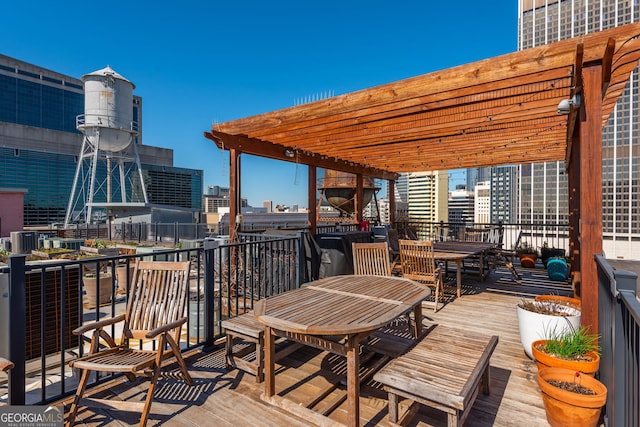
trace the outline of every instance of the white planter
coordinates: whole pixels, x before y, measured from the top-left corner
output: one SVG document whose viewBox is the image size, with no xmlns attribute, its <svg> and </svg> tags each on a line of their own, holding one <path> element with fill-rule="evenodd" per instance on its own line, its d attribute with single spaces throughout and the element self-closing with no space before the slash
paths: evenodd
<svg viewBox="0 0 640 427">
<path fill-rule="evenodd" d="M 525 352 L 529 358 L 533 359 L 531 345 L 534 341 L 542 339 L 548 339 L 549 332 L 560 333 L 565 330 L 579 329 L 581 320 L 581 312 L 575 308 L 558 305 L 558 309 L 567 314 L 562 316 L 558 316 L 533 312 L 517 306 L 517 314 L 521 343 Z M 545 302 L 534 302 L 534 304 L 552 304 Z"/>
</svg>

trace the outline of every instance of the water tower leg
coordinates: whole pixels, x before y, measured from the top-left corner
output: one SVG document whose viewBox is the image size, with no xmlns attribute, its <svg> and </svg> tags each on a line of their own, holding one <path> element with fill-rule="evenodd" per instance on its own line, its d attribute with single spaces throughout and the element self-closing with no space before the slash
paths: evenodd
<svg viewBox="0 0 640 427">
<path fill-rule="evenodd" d="M 87 137 L 85 136 L 83 140 L 77 165 L 73 183 L 65 217 L 64 227 L 67 228 L 70 224 L 73 211 L 75 203 L 76 192 L 81 169 L 83 168 L 83 164 L 85 155 L 85 150 L 87 146 Z"/>
<path fill-rule="evenodd" d="M 144 203 L 149 203 L 148 201 L 145 182 L 144 181 L 140 160 L 137 148 L 137 141 L 133 141 L 133 145 L 137 167 L 139 173 L 141 185 L 143 193 L 144 199 Z"/>
</svg>

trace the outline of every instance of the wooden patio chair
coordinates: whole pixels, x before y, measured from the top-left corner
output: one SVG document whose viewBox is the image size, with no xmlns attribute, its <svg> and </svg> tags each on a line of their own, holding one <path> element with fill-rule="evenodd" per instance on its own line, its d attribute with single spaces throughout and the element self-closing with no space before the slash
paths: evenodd
<svg viewBox="0 0 640 427">
<path fill-rule="evenodd" d="M 444 292 L 443 283 L 442 269 L 436 266 L 433 248 L 433 243 L 430 241 L 406 240 L 399 240 L 400 258 L 402 272 L 402 276 L 428 285 L 435 288 L 434 311 L 438 310 L 438 302 Z"/>
<path fill-rule="evenodd" d="M 14 363 L 2 357 L 0 357 L 0 371 L 7 373 L 8 371 L 14 367 Z M 5 405 L 4 404 L 3 402 L 0 406 L 1 406 Z"/>
<path fill-rule="evenodd" d="M 399 243 L 398 234 L 396 229 L 389 229 L 387 232 L 387 236 L 389 249 L 390 259 L 392 271 L 399 266 L 400 259 L 399 250 Z"/>
<path fill-rule="evenodd" d="M 371 243 L 362 243 L 352 242 L 353 265 L 354 275 L 372 275 L 391 276 L 392 266 L 389 260 L 389 250 L 387 242 Z"/>
<path fill-rule="evenodd" d="M 516 255 L 517 248 L 520 246 L 521 236 L 522 232 L 520 230 L 513 250 L 503 249 L 503 237 L 501 233 L 490 234 L 488 241 L 490 243 L 495 243 L 494 247 L 486 251 L 485 255 L 487 264 L 490 271 L 499 266 L 502 266 L 508 269 L 511 273 L 515 282 L 518 284 L 522 284 L 522 279 L 514 265 L 514 259 Z"/>
<path fill-rule="evenodd" d="M 189 292 L 190 261 L 181 262 L 138 261 L 135 267 L 125 313 L 112 318 L 103 320 L 77 328 L 72 332 L 78 336 L 93 330 L 90 346 L 89 354 L 70 362 L 70 367 L 82 370 L 82 374 L 75 398 L 71 406 L 66 426 L 73 425 L 79 404 L 102 407 L 106 406 L 124 410 L 141 412 L 140 426 L 145 426 L 148 418 L 156 384 L 160 375 L 163 360 L 174 355 L 184 379 L 190 385 L 194 384 L 181 354 L 179 343 L 182 326 L 187 322 L 186 309 Z M 131 382 L 138 376 L 146 376 L 151 378 L 145 402 L 129 402 L 83 397 L 91 371 L 112 372 L 124 373 Z M 123 322 L 121 339 L 118 345 L 105 329 L 119 322 Z M 143 348 L 134 348 L 134 340 L 144 342 Z M 108 346 L 101 348 L 101 341 Z"/>
</svg>

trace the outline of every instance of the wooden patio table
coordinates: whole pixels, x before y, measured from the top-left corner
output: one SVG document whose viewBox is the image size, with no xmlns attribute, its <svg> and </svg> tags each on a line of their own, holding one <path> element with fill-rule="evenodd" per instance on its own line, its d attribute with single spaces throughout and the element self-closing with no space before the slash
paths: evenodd
<svg viewBox="0 0 640 427">
<path fill-rule="evenodd" d="M 482 282 L 484 278 L 483 272 L 484 268 L 484 254 L 487 250 L 496 247 L 494 243 L 466 241 L 443 241 L 443 242 L 433 242 L 434 254 L 434 259 L 442 261 L 452 261 L 456 262 L 457 297 L 461 297 L 462 276 L 461 278 L 462 263 L 464 259 L 473 256 L 479 256 L 480 261 L 479 270 L 479 278 Z"/>
<path fill-rule="evenodd" d="M 348 422 L 350 426 L 359 426 L 359 398 L 360 392 L 359 369 L 360 342 L 381 327 L 413 310 L 415 318 L 413 334 L 416 338 L 421 335 L 422 315 L 421 304 L 431 293 L 428 286 L 401 277 L 343 275 L 330 277 L 308 283 L 300 288 L 261 300 L 254 306 L 254 312 L 258 320 L 265 325 L 265 392 L 262 399 L 309 420 L 318 420 L 322 415 L 296 404 L 285 398 L 275 395 L 275 336 L 282 336 L 338 355 L 347 356 L 347 400 Z"/>
</svg>

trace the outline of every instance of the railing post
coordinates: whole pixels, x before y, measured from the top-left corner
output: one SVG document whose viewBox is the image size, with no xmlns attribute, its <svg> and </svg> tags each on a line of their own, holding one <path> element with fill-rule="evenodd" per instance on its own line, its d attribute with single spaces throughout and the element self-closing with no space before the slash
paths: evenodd
<svg viewBox="0 0 640 427">
<path fill-rule="evenodd" d="M 297 232 L 297 239 L 298 244 L 297 253 L 297 266 L 296 270 L 297 280 L 297 287 L 300 287 L 304 282 L 306 275 L 306 254 L 304 240 L 305 234 L 302 230 Z"/>
<path fill-rule="evenodd" d="M 204 255 L 204 302 L 205 306 L 204 319 L 205 325 L 204 329 L 205 341 L 203 347 L 203 351 L 212 351 L 214 348 L 215 324 L 216 319 L 215 300 L 215 251 L 218 250 L 219 242 L 212 239 L 205 239 L 203 243 Z"/>
<path fill-rule="evenodd" d="M 26 271 L 26 255 L 11 255 L 8 260 L 8 264 L 10 269 L 9 276 L 9 347 L 8 356 L 15 366 L 9 373 L 9 405 L 25 405 L 26 363 L 25 359 L 26 339 L 26 285 L 25 281 Z"/>
<path fill-rule="evenodd" d="M 615 315 L 615 319 L 613 336 L 614 360 L 613 359 L 614 366 L 619 368 L 614 369 L 614 384 L 613 397 L 619 397 L 614 404 L 614 413 L 609 415 L 610 422 L 609 427 L 622 426 L 628 418 L 624 415 L 629 413 L 632 409 L 625 406 L 629 404 L 628 399 L 620 398 L 627 394 L 629 382 L 633 383 L 634 380 L 628 378 L 629 371 L 623 368 L 627 363 L 627 359 L 630 355 L 623 350 L 628 344 L 629 337 L 622 330 L 625 320 L 619 302 L 614 309 Z M 638 282 L 638 275 L 632 272 L 623 270 L 613 270 L 613 274 L 615 278 L 616 293 L 632 294 L 636 299 L 639 295 Z M 615 330 L 618 328 L 622 329 L 619 331 Z"/>
</svg>

